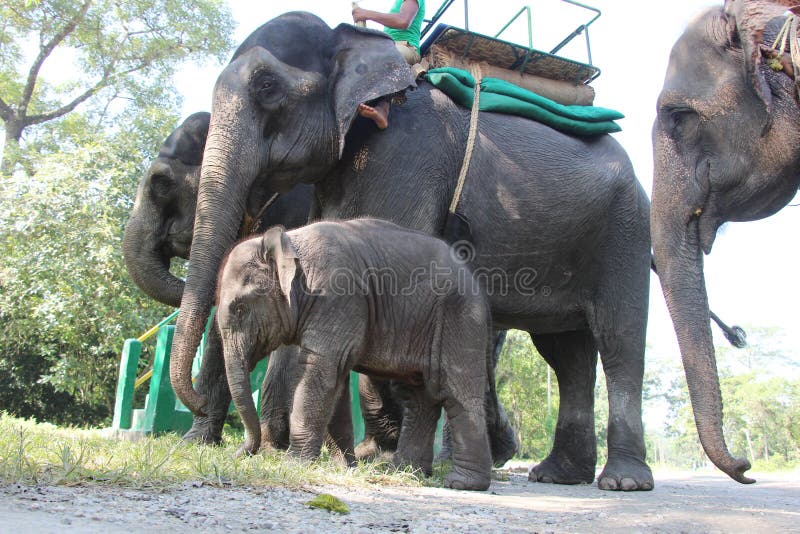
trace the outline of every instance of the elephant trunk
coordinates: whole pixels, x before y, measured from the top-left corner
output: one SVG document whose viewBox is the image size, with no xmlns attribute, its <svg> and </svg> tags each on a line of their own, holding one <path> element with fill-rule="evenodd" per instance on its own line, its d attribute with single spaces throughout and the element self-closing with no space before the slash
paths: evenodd
<svg viewBox="0 0 800 534">
<path fill-rule="evenodd" d="M 740 483 L 751 483 L 755 481 L 743 475 L 751 466 L 746 460 L 733 457 L 727 448 L 722 429 L 723 409 L 710 323 L 710 314 L 703 271 L 703 253 L 700 245 L 699 230 L 700 221 L 690 202 L 685 204 L 683 195 L 670 187 L 675 184 L 684 184 L 692 180 L 688 176 L 680 180 L 659 168 L 658 160 L 654 181 L 652 223 L 654 256 L 665 298 L 677 335 L 699 439 L 708 458 L 721 470 Z"/>
<path fill-rule="evenodd" d="M 203 159 L 189 269 L 177 324 L 170 367 L 170 379 L 176 395 L 195 415 L 204 415 L 203 408 L 207 401 L 193 389 L 191 377 L 192 362 L 211 308 L 216 289 L 218 269 L 226 252 L 236 240 L 244 217 L 246 196 L 255 177 L 260 156 L 254 139 L 259 139 L 262 133 L 256 124 L 247 125 L 247 113 L 244 109 L 246 102 L 228 91 L 221 91 L 219 81 Z"/>
<path fill-rule="evenodd" d="M 123 253 L 126 267 L 135 284 L 149 296 L 162 303 L 175 307 L 179 307 L 184 289 L 184 282 L 169 271 L 170 258 L 161 247 L 161 243 L 157 236 L 157 229 L 146 223 L 147 217 L 137 210 L 133 214 L 125 229 L 123 240 Z"/>
<path fill-rule="evenodd" d="M 251 395 L 251 387 L 249 374 L 248 353 L 242 350 L 242 344 L 238 341 L 231 343 L 228 338 L 230 335 L 223 333 L 223 349 L 227 378 L 233 401 L 243 423 L 246 433 L 242 451 L 251 455 L 257 452 L 261 443 L 261 435 L 260 424 L 255 404 Z"/>
</svg>

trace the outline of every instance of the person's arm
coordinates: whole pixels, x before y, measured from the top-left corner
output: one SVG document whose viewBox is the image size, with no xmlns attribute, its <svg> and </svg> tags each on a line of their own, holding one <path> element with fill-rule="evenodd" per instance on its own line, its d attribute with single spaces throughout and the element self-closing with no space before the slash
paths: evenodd
<svg viewBox="0 0 800 534">
<path fill-rule="evenodd" d="M 416 0 L 406 0 L 402 4 L 399 13 L 385 13 L 363 9 L 357 7 L 352 9 L 353 22 L 359 22 L 369 20 L 376 22 L 390 28 L 397 29 L 407 29 L 410 25 L 419 10 L 419 6 Z"/>
</svg>

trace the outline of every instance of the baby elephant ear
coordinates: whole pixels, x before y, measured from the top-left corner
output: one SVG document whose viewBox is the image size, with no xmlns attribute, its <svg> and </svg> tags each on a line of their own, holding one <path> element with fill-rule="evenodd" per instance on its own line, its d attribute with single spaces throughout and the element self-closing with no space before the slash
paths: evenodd
<svg viewBox="0 0 800 534">
<path fill-rule="evenodd" d="M 283 226 L 275 226 L 266 231 L 262 238 L 262 257 L 267 262 L 271 257 L 275 262 L 277 274 L 281 291 L 287 302 L 291 307 L 291 292 L 292 284 L 298 268 L 296 261 L 298 257 L 296 251 Z"/>
</svg>

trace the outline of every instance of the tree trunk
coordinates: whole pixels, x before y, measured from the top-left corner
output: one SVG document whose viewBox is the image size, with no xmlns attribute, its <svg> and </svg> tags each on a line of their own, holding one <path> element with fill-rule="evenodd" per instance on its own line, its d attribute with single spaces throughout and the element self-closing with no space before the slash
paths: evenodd
<svg viewBox="0 0 800 534">
<path fill-rule="evenodd" d="M 23 121 L 16 116 L 4 121 L 5 138 L 2 159 L 0 162 L 0 174 L 5 175 L 10 175 L 13 171 L 15 164 L 19 161 L 20 144 L 19 144 L 24 126 Z"/>
</svg>

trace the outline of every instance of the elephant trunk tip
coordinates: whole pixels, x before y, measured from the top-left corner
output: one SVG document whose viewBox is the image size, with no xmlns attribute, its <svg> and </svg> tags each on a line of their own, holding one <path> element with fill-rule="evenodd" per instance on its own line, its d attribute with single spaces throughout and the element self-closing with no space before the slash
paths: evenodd
<svg viewBox="0 0 800 534">
<path fill-rule="evenodd" d="M 733 479 L 742 484 L 752 484 L 757 481 L 754 479 L 746 476 L 743 474 L 751 468 L 750 462 L 745 459 L 736 459 L 731 471 L 726 473 Z"/>
<path fill-rule="evenodd" d="M 246 435 L 244 444 L 233 454 L 235 458 L 243 457 L 247 457 L 256 455 L 260 447 L 260 436 L 257 438 L 251 437 L 246 430 Z"/>
<path fill-rule="evenodd" d="M 184 387 L 177 381 L 173 380 L 172 383 L 175 393 L 184 406 L 192 412 L 197 417 L 204 417 L 207 415 L 204 411 L 207 401 L 203 396 L 198 393 L 192 386 L 190 381 L 188 387 Z"/>
<path fill-rule="evenodd" d="M 181 402 L 196 416 L 202 417 L 208 415 L 203 411 L 207 403 L 206 399 L 192 388 L 191 388 L 180 396 Z"/>
<path fill-rule="evenodd" d="M 751 464 L 748 460 L 740 458 L 735 458 L 729 455 L 721 461 L 719 461 L 712 458 L 712 462 L 721 470 L 734 480 L 742 484 L 751 484 L 756 482 L 756 480 L 748 477 L 743 474 L 751 468 Z"/>
</svg>

